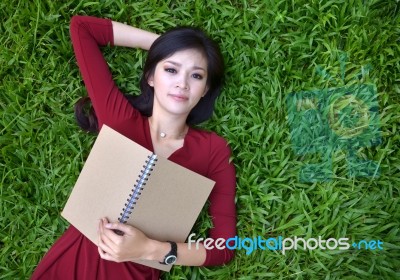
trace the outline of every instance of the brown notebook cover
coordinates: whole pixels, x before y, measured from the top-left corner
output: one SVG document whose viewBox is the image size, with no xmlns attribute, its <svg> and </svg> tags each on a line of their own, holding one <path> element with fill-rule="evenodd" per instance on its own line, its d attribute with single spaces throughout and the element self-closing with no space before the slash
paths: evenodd
<svg viewBox="0 0 400 280">
<path fill-rule="evenodd" d="M 209 195 L 215 182 L 164 158 L 155 155 L 150 151 L 108 127 L 103 125 L 61 215 L 88 238 L 97 245 L 97 230 L 100 217 L 107 217 L 112 223 L 121 219 L 143 231 L 148 237 L 161 241 L 185 242 L 186 239 Z M 155 261 L 148 261 L 144 260 L 136 262 L 165 271 L 170 271 L 171 265 L 162 265 Z M 136 186 L 142 182 L 141 190 Z M 153 162 L 152 157 L 156 158 Z"/>
</svg>

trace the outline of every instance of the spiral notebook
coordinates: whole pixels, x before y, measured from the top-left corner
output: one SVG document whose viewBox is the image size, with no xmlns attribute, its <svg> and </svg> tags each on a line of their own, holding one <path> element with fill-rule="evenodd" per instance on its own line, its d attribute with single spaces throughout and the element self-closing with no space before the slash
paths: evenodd
<svg viewBox="0 0 400 280">
<path fill-rule="evenodd" d="M 97 230 L 100 217 L 106 217 L 112 222 L 120 222 L 132 225 L 143 231 L 148 237 L 162 241 L 184 242 L 189 234 L 213 187 L 215 182 L 207 178 L 155 154 L 105 125 L 103 125 L 61 215 L 88 238 L 97 245 Z M 153 261 L 142 260 L 136 262 L 165 271 L 170 271 L 171 265 L 163 265 Z"/>
</svg>

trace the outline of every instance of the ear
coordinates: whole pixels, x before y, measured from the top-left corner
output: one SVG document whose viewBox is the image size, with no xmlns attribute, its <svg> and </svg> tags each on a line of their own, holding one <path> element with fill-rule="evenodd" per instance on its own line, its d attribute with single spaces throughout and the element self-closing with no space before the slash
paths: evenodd
<svg viewBox="0 0 400 280">
<path fill-rule="evenodd" d="M 149 76 L 147 80 L 147 82 L 150 87 L 154 87 L 154 81 L 153 76 Z"/>
</svg>

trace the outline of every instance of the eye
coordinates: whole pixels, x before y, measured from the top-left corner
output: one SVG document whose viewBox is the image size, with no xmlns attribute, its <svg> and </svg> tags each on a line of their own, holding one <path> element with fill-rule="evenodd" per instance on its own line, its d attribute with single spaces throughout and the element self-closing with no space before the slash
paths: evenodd
<svg viewBox="0 0 400 280">
<path fill-rule="evenodd" d="M 173 68 L 165 68 L 165 71 L 171 73 L 176 73 L 177 71 Z"/>
<path fill-rule="evenodd" d="M 196 73 L 192 75 L 193 78 L 201 80 L 202 78 L 203 80 L 203 76 L 199 74 Z"/>
</svg>

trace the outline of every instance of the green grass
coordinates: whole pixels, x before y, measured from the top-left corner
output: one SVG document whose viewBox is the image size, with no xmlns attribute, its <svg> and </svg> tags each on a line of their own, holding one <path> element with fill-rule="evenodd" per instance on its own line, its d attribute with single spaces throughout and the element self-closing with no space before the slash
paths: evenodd
<svg viewBox="0 0 400 280">
<path fill-rule="evenodd" d="M 107 17 L 156 32 L 162 32 L 175 25 L 195 25 L 203 28 L 220 43 L 227 66 L 226 84 L 213 118 L 202 126 L 224 136 L 230 143 L 237 172 L 238 236 L 243 237 L 261 236 L 265 238 L 279 236 L 308 238 L 321 236 L 325 239 L 347 237 L 352 241 L 376 239 L 384 240 L 384 251 L 340 250 L 289 251 L 284 255 L 279 251 L 255 251 L 249 256 L 239 249 L 234 260 L 226 266 L 210 268 L 175 267 L 164 279 L 400 279 L 400 274 L 400 52 L 400 2 L 396 0 L 317 1 L 313 0 L 251 1 L 134 1 L 96 1 L 2 1 L 0 5 L 0 150 L 0 279 L 27 279 L 46 251 L 68 226 L 59 215 L 95 138 L 80 131 L 74 120 L 73 105 L 85 92 L 76 64 L 69 37 L 69 20 L 74 13 Z M 285 100 L 289 93 L 352 85 L 361 83 L 374 84 L 377 90 L 382 141 L 378 146 L 357 149 L 358 156 L 379 163 L 380 176 L 353 179 L 348 175 L 345 151 L 335 151 L 333 159 L 333 179 L 325 182 L 306 183 L 298 179 L 301 167 L 322 159 L 317 155 L 297 155 L 292 148 Z M 118 84 L 125 92 L 137 94 L 139 76 L 145 54 L 141 51 L 116 48 L 104 50 Z M 342 80 L 339 56 L 347 53 L 346 72 Z M 208 225 L 204 214 L 195 231 L 205 233 Z M 359 77 L 361 67 L 371 65 L 369 73 Z M 329 73 L 330 79 L 317 73 L 317 65 Z"/>
</svg>

